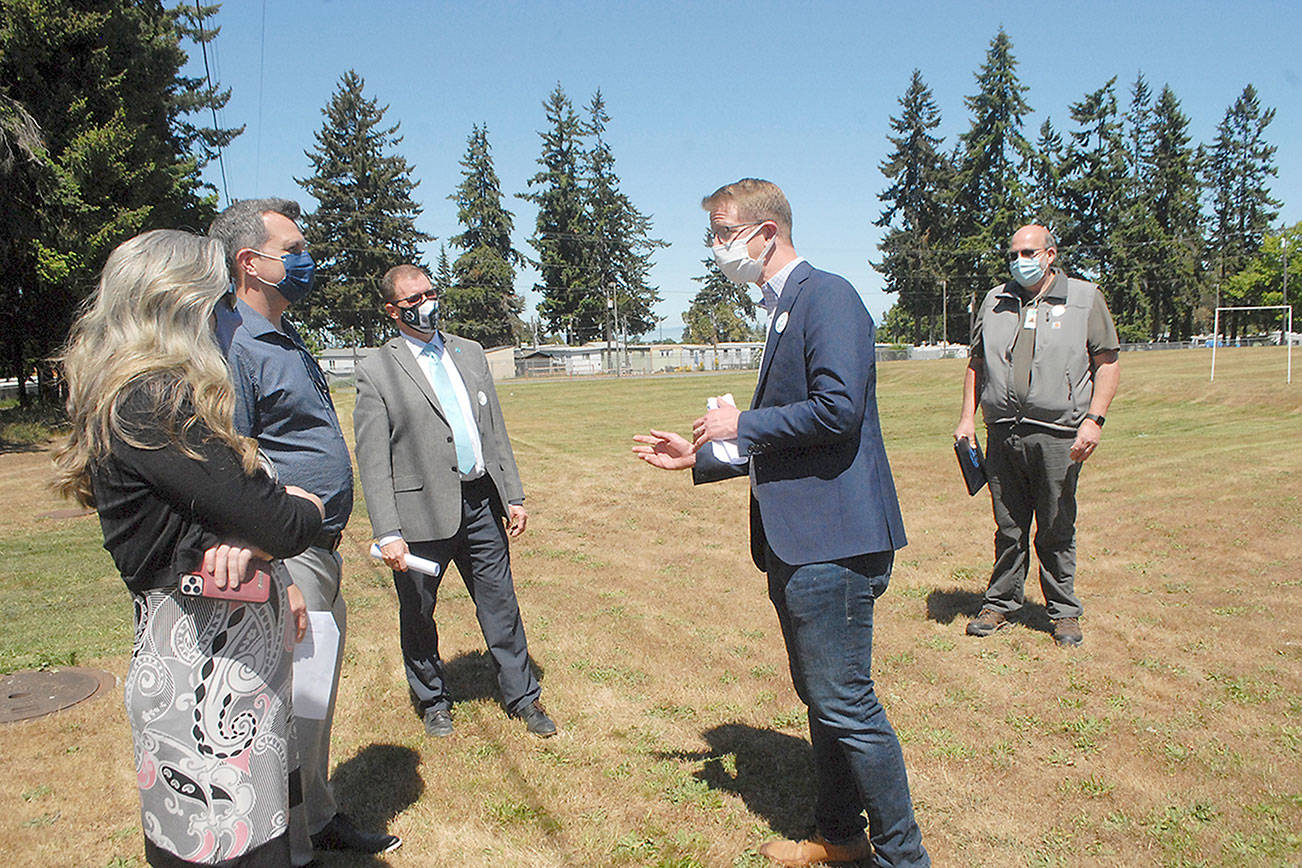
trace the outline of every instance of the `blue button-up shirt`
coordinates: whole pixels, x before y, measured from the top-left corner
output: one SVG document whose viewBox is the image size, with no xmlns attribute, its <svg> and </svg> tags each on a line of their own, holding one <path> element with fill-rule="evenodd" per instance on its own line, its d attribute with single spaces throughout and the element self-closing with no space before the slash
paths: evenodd
<svg viewBox="0 0 1302 868">
<path fill-rule="evenodd" d="M 235 395 L 234 427 L 242 434 L 255 438 L 277 472 L 280 483 L 296 485 L 321 497 L 325 507 L 323 533 L 340 533 L 350 517 L 353 501 L 353 474 L 351 461 L 325 376 L 292 325 L 283 319 L 281 330 L 240 299 L 233 310 L 218 307 L 217 337 L 230 367 Z"/>
</svg>

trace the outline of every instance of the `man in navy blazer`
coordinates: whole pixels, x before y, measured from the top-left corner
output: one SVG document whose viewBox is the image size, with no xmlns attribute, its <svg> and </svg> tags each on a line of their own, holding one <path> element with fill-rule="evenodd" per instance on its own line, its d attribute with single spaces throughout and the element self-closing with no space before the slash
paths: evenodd
<svg viewBox="0 0 1302 868">
<path fill-rule="evenodd" d="M 692 467 L 696 484 L 739 475 L 749 475 L 752 558 L 768 575 L 769 593 L 779 618 L 796 692 L 807 706 L 817 782 L 816 835 L 808 841 L 767 841 L 759 851 L 778 864 L 800 866 L 826 861 L 855 861 L 874 857 L 878 866 L 930 865 L 913 813 L 901 747 L 873 688 L 870 669 L 873 603 L 888 586 L 895 551 L 907 542 L 881 434 L 875 398 L 875 327 L 855 289 L 844 278 L 816 269 L 796 254 L 791 238 L 791 211 L 783 192 L 771 182 L 745 178 L 705 197 L 716 264 L 731 280 L 761 285 L 770 323 L 751 409 L 742 411 L 722 401 L 693 424 L 694 443 L 668 431 L 635 436 L 638 457 L 664 470 Z M 738 456 L 732 460 L 716 445 L 735 440 Z"/>
</svg>

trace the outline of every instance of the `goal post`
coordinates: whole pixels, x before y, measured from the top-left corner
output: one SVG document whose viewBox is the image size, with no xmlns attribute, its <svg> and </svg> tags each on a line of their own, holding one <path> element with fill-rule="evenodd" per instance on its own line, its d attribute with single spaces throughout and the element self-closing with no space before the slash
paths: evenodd
<svg viewBox="0 0 1302 868">
<path fill-rule="evenodd" d="M 1286 382 L 1291 384 L 1291 354 L 1293 342 L 1292 333 L 1291 305 L 1279 305 L 1277 306 L 1218 306 L 1215 310 L 1213 333 L 1210 381 L 1214 382 L 1216 354 L 1216 350 L 1221 338 L 1219 327 L 1220 316 L 1222 311 L 1255 311 L 1274 310 L 1285 311 L 1283 331 L 1287 348 L 1287 365 Z"/>
</svg>

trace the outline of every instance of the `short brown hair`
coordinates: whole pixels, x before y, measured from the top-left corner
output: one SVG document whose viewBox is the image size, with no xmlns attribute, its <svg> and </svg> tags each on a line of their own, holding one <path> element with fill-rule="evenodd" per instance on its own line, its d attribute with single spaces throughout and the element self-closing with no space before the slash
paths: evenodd
<svg viewBox="0 0 1302 868">
<path fill-rule="evenodd" d="M 780 234 L 790 241 L 792 232 L 792 217 L 790 205 L 780 187 L 770 181 L 752 178 L 745 178 L 724 186 L 702 199 L 702 207 L 707 211 L 731 202 L 736 208 L 738 216 L 742 221 L 773 221 L 778 225 Z"/>
<path fill-rule="evenodd" d="M 391 268 L 383 275 L 380 285 L 380 293 L 383 302 L 388 303 L 394 300 L 396 296 L 396 285 L 399 280 L 415 277 L 424 277 L 428 279 L 426 272 L 413 264 L 401 264 Z"/>
</svg>

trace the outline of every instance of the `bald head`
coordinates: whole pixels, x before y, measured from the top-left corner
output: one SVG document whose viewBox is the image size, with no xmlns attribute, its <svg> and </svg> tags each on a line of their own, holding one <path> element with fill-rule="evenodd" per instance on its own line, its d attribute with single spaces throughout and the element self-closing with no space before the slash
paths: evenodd
<svg viewBox="0 0 1302 868">
<path fill-rule="evenodd" d="M 1048 249 L 1056 250 L 1056 240 L 1050 231 L 1045 227 L 1038 224 L 1027 224 L 1016 231 L 1010 242 L 1010 249 L 1019 249 L 1031 246 L 1037 250 Z"/>
</svg>

